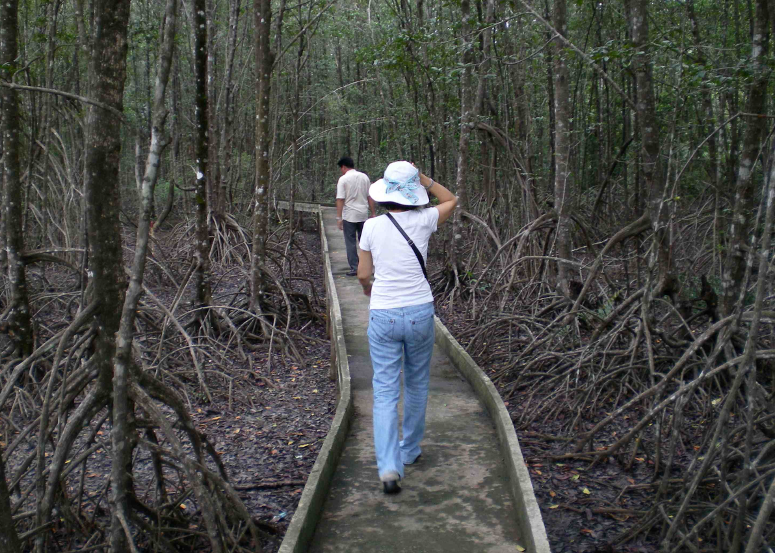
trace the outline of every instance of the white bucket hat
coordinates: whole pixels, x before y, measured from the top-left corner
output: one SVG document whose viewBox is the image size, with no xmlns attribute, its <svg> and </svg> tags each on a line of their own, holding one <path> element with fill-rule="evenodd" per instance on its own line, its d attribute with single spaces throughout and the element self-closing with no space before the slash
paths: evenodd
<svg viewBox="0 0 776 554">
<path fill-rule="evenodd" d="M 405 161 L 397 161 L 388 165 L 384 172 L 383 178 L 372 184 L 368 194 L 377 202 L 392 202 L 403 205 L 412 206 L 421 206 L 429 203 L 428 194 L 420 182 L 418 169 L 409 162 Z"/>
</svg>

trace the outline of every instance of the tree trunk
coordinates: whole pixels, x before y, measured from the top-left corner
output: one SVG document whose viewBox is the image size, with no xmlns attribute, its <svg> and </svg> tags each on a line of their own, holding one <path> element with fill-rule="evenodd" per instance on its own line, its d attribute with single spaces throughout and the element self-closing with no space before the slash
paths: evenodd
<svg viewBox="0 0 776 554">
<path fill-rule="evenodd" d="M 554 101 L 548 101 L 548 136 L 550 153 L 549 170 L 549 175 L 547 183 L 548 189 L 554 186 L 555 180 L 555 170 L 556 138 L 555 131 L 556 127 L 555 120 L 556 116 L 555 111 L 555 105 Z M 546 66 L 547 76 L 548 98 L 555 99 L 553 71 L 554 63 L 554 52 L 555 48 L 548 48 Z M 545 19 L 549 20 L 551 16 L 548 2 L 545 0 L 545 11 L 544 15 Z M 552 34 L 549 30 L 544 37 L 548 42 L 552 38 Z M 548 190 L 548 195 L 555 193 L 551 190 Z"/>
<path fill-rule="evenodd" d="M 209 212 L 214 216 L 212 221 L 217 221 L 225 212 L 225 196 L 221 184 L 221 169 L 219 157 L 218 107 L 217 96 L 216 70 L 218 66 L 216 46 L 216 29 L 214 21 L 216 10 L 213 0 L 206 0 L 207 56 L 206 78 L 207 86 L 207 125 L 208 157 L 207 161 L 209 174 L 207 182 L 208 188 L 207 202 Z"/>
<path fill-rule="evenodd" d="M 10 497 L 5 477 L 4 460 L 0 451 L 0 552 L 5 553 L 13 553 L 21 551 L 21 547 L 12 517 L 10 502 Z"/>
<path fill-rule="evenodd" d="M 570 210 L 573 181 L 570 159 L 571 155 L 571 110 L 569 95 L 569 74 L 564 54 L 564 44 L 558 40 L 554 40 L 554 73 L 553 77 L 555 122 L 555 157 L 554 208 L 557 216 L 556 235 L 557 256 L 562 260 L 571 260 Z M 567 33 L 567 13 L 566 0 L 554 0 L 553 24 L 558 33 L 565 37 Z M 558 266 L 556 286 L 559 291 L 566 296 L 570 295 L 569 281 L 571 277 L 572 265 L 559 261 Z"/>
<path fill-rule="evenodd" d="M 335 58 L 338 80 L 340 89 L 345 88 L 345 82 L 343 74 L 342 61 L 342 51 L 340 38 L 338 37 L 336 41 L 335 52 Z M 352 156 L 352 135 L 350 125 L 346 125 L 344 130 L 343 149 L 343 155 Z M 350 121 L 350 111 L 347 103 L 343 103 L 342 108 L 345 120 L 349 123 Z"/>
<path fill-rule="evenodd" d="M 49 150 L 51 133 L 49 129 L 54 98 L 45 97 L 41 99 L 43 105 L 40 127 L 43 145 L 40 149 L 30 147 L 31 153 L 39 151 L 42 156 L 42 170 L 39 182 L 41 201 L 41 210 L 44 214 L 41 232 L 41 245 L 45 245 L 48 238 L 49 216 L 50 212 L 49 201 Z M 57 25 L 58 15 L 61 2 L 58 0 L 47 5 L 47 29 L 46 33 L 47 39 L 46 58 L 45 87 L 51 89 L 55 87 L 53 78 L 55 61 Z M 31 154 L 28 167 L 32 168 L 35 161 Z M 28 178 L 28 187 L 32 180 Z M 28 176 L 33 172 L 28 171 Z M 77 53 L 77 48 L 73 53 Z"/>
<path fill-rule="evenodd" d="M 747 122 L 742 151 L 736 177 L 734 210 L 729 235 L 729 247 L 726 255 L 722 283 L 722 296 L 720 307 L 722 317 L 729 315 L 735 310 L 737 304 L 747 285 L 744 279 L 748 249 L 754 245 L 747 245 L 748 237 L 755 235 L 752 225 L 755 203 L 754 169 L 769 120 L 764 117 L 749 117 Z M 773 17 L 770 0 L 757 0 L 754 36 L 752 42 L 752 53 L 751 58 L 753 81 L 750 89 L 745 111 L 749 114 L 765 114 L 768 99 L 767 92 L 771 74 L 767 67 L 770 25 Z"/>
<path fill-rule="evenodd" d="M 270 48 L 271 18 L 271 0 L 254 0 L 254 28 L 256 57 L 255 61 L 257 78 L 256 91 L 256 152 L 254 226 L 253 234 L 251 268 L 251 287 L 250 308 L 259 313 L 264 284 L 261 270 L 266 254 L 265 250 L 268 228 L 270 173 L 269 153 L 271 140 L 269 126 L 270 104 L 270 89 L 274 55 Z"/>
<path fill-rule="evenodd" d="M 223 161 L 223 167 L 220 184 L 223 201 L 231 210 L 232 196 L 232 185 L 239 170 L 232 170 L 232 159 L 234 132 L 234 123 L 235 113 L 234 96 L 236 85 L 232 82 L 235 56 L 237 49 L 237 38 L 241 0 L 230 0 L 229 29 L 227 49 L 226 72 L 224 79 L 225 85 L 223 116 L 220 145 L 221 157 Z"/>
<path fill-rule="evenodd" d="M 297 37 L 299 42 L 295 64 L 293 80 L 293 94 L 294 98 L 292 108 L 292 174 L 290 183 L 289 206 L 289 249 L 293 237 L 296 218 L 295 207 L 297 184 L 300 174 L 301 163 L 298 157 L 299 149 L 298 140 L 300 131 L 299 128 L 299 116 L 301 104 L 300 76 L 304 63 L 304 54 L 306 46 L 306 33 L 302 32 L 301 36 Z M 302 9 L 299 5 L 299 21 L 302 22 Z"/>
<path fill-rule="evenodd" d="M 664 205 L 664 191 L 659 164 L 659 123 L 656 115 L 652 71 L 652 64 L 650 58 L 647 0 L 625 0 L 626 10 L 630 28 L 632 45 L 635 52 L 632 65 L 636 80 L 637 96 L 637 112 L 641 137 L 641 149 L 640 172 L 643 177 L 642 182 L 648 194 L 648 209 L 655 239 L 655 252 L 658 272 L 655 294 L 660 295 L 669 289 L 671 265 L 670 252 L 671 245 L 669 227 L 670 223 L 668 210 Z"/>
<path fill-rule="evenodd" d="M 700 140 L 708 138 L 709 165 L 708 172 L 713 187 L 717 189 L 720 183 L 720 169 L 718 156 L 717 137 L 714 131 L 716 127 L 713 105 L 713 99 L 714 91 L 711 82 L 702 84 L 701 92 L 703 113 L 702 117 L 704 122 L 703 129 L 704 136 Z M 694 0 L 686 0 L 686 7 L 693 37 L 696 47 L 695 59 L 700 66 L 705 65 L 707 60 L 702 47 L 700 28 L 694 9 Z"/>
<path fill-rule="evenodd" d="M 115 335 L 118 330 L 126 284 L 123 265 L 121 232 L 119 220 L 120 206 L 119 171 L 121 152 L 121 122 L 115 114 L 97 106 L 90 106 L 87 118 L 87 137 L 84 186 L 87 212 L 90 270 L 93 276 L 92 289 L 100 308 L 95 316 L 97 333 L 92 361 L 99 370 L 98 385 L 104 392 L 110 390 L 115 350 Z M 95 18 L 94 47 L 90 70 L 90 89 L 93 99 L 123 112 L 123 97 L 126 74 L 127 32 L 129 22 L 130 0 L 96 0 L 94 4 Z M 129 461 L 129 450 L 112 453 L 114 471 L 113 476 L 111 550 L 116 551 L 128 551 L 126 537 L 117 516 L 126 499 L 117 494 L 128 486 L 125 470 Z M 114 420 L 113 443 L 129 443 L 129 436 L 122 436 Z"/>
<path fill-rule="evenodd" d="M 461 106 L 458 151 L 458 159 L 456 179 L 456 193 L 459 198 L 459 205 L 462 210 L 468 210 L 468 188 L 466 180 L 468 175 L 468 150 L 470 137 L 473 126 L 473 122 L 476 117 L 475 111 L 477 107 L 472 94 L 473 85 L 474 47 L 471 40 L 472 22 L 470 0 L 461 0 L 461 34 L 462 60 L 460 102 Z"/>
<path fill-rule="evenodd" d="M 472 98 L 473 78 L 473 68 L 475 64 L 474 47 L 471 37 L 472 29 L 472 15 L 469 0 L 462 0 L 461 5 L 462 23 L 461 27 L 462 59 L 463 69 L 461 79 L 461 107 L 456 182 L 456 192 L 461 210 L 468 210 L 470 186 L 467 181 L 470 177 L 469 172 L 469 142 L 484 98 L 486 79 L 489 63 L 492 34 L 492 22 L 494 15 L 494 0 L 488 0 L 486 22 L 486 27 L 482 34 L 483 59 L 479 67 L 479 78 L 476 91 L 476 95 Z M 462 235 L 461 222 L 457 214 L 453 215 L 453 238 L 449 253 L 449 262 L 458 282 L 456 251 L 456 243 Z"/>
<path fill-rule="evenodd" d="M 196 172 L 196 242 L 195 257 L 197 264 L 195 275 L 195 308 L 202 308 L 209 305 L 211 296 L 210 275 L 210 258 L 211 236 L 209 227 L 208 184 L 208 156 L 209 150 L 208 121 L 207 62 L 208 58 L 206 0 L 192 0 L 192 15 L 194 26 L 194 62 L 195 84 L 195 118 L 196 136 L 195 140 Z M 195 317 L 200 321 L 206 316 L 201 309 Z"/>
<path fill-rule="evenodd" d="M 2 112 L 3 170 L 4 191 L 3 206 L 5 229 L 5 250 L 7 258 L 8 296 L 7 333 L 14 343 L 17 356 L 23 358 L 32 353 L 34 342 L 27 288 L 25 269 L 21 256 L 24 246 L 24 236 L 22 228 L 23 208 L 20 159 L 20 139 L 22 135 L 16 90 L 3 87 L 1 92 Z M 11 81 L 17 64 L 18 48 L 18 0 L 9 0 L 0 6 L 0 74 L 5 81 Z"/>
<path fill-rule="evenodd" d="M 113 401 L 112 464 L 111 477 L 115 509 L 114 520 L 119 519 L 119 523 L 112 526 L 111 547 L 115 553 L 126 549 L 126 538 L 122 524 L 129 525 L 128 495 L 131 482 L 127 470 L 131 472 L 132 426 L 134 407 L 129 400 L 129 376 L 132 359 L 131 351 L 138 303 L 142 293 L 143 279 L 149 241 L 154 194 L 162 152 L 169 142 L 164 132 L 164 124 L 166 119 L 165 96 L 173 54 L 178 0 L 167 0 L 162 43 L 153 101 L 151 124 L 151 139 L 141 189 L 141 210 L 138 222 L 136 244 L 129 287 L 121 314 L 114 363 Z"/>
</svg>

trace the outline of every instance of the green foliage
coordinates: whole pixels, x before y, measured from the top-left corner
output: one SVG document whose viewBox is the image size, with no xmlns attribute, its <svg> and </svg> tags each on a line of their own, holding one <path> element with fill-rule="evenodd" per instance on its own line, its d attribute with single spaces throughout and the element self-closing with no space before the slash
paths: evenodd
<svg viewBox="0 0 776 554">
<path fill-rule="evenodd" d="M 156 185 L 154 191 L 155 193 L 156 203 L 165 201 L 169 193 L 169 188 L 171 185 L 170 181 L 162 179 L 159 179 Z"/>
</svg>

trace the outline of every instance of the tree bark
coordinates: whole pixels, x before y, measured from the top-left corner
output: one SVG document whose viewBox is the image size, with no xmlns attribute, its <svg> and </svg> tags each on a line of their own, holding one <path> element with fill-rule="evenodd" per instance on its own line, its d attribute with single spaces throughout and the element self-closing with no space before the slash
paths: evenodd
<svg viewBox="0 0 776 554">
<path fill-rule="evenodd" d="M 636 80 L 637 96 L 636 106 L 641 136 L 641 158 L 640 171 L 648 196 L 648 209 L 655 239 L 656 261 L 658 272 L 655 294 L 660 295 L 668 288 L 671 265 L 670 250 L 669 213 L 664 204 L 664 186 L 661 180 L 661 172 L 659 164 L 659 123 L 656 115 L 652 68 L 650 57 L 647 0 L 625 0 L 626 11 L 631 33 L 631 41 L 635 52 L 632 65 Z"/>
<path fill-rule="evenodd" d="M 477 107 L 472 94 L 473 85 L 474 47 L 471 40 L 472 20 L 470 0 L 461 0 L 461 31 L 462 63 L 460 102 L 461 106 L 458 151 L 458 159 L 456 179 L 456 193 L 459 198 L 459 206 L 461 210 L 468 210 L 468 189 L 466 180 L 468 175 L 468 152 L 470 135 L 473 128 L 473 122 L 476 118 L 475 111 Z"/>
<path fill-rule="evenodd" d="M 555 171 L 554 194 L 554 208 L 557 215 L 556 236 L 557 257 L 562 260 L 571 260 L 570 208 L 573 180 L 571 168 L 571 109 L 569 95 L 569 74 L 563 50 L 564 46 L 562 42 L 556 39 L 553 44 L 554 70 L 553 78 L 555 122 L 555 152 L 554 163 Z M 557 32 L 565 37 L 567 33 L 567 11 L 566 0 L 554 0 L 553 24 Z M 559 291 L 566 296 L 570 295 L 569 283 L 573 266 L 569 264 L 559 260 L 556 285 Z"/>
<path fill-rule="evenodd" d="M 91 361 L 99 368 L 98 387 L 104 391 L 110 391 L 116 343 L 115 335 L 118 330 L 126 285 L 122 254 L 122 240 L 119 220 L 120 206 L 119 171 L 121 151 L 121 122 L 112 111 L 96 106 L 90 106 L 87 118 L 87 142 L 84 185 L 87 212 L 90 270 L 93 276 L 93 294 L 100 307 L 95 317 L 98 333 L 95 340 L 95 351 Z M 95 0 L 94 50 L 90 66 L 90 90 L 94 99 L 121 112 L 123 108 L 123 98 L 126 75 L 127 33 L 129 22 L 130 0 Z M 116 496 L 117 487 L 126 487 L 128 476 L 125 472 L 129 459 L 127 451 L 113 453 L 113 481 L 111 550 L 116 551 L 127 551 L 126 537 L 117 518 L 117 508 L 126 500 Z M 129 436 L 118 436 L 114 419 L 113 443 L 129 441 Z"/>
<path fill-rule="evenodd" d="M 138 222 L 136 243 L 130 283 L 121 314 L 114 363 L 113 398 L 112 467 L 111 477 L 115 510 L 111 539 L 111 547 L 114 552 L 126 550 L 126 539 L 120 518 L 125 522 L 129 521 L 128 498 L 131 482 L 126 474 L 127 467 L 131 464 L 133 405 L 129 400 L 129 377 L 132 360 L 131 351 L 138 303 L 142 294 L 143 279 L 149 241 L 154 194 L 162 152 L 170 141 L 163 131 L 167 113 L 165 106 L 165 96 L 173 55 L 178 0 L 167 0 L 162 42 L 153 100 L 150 145 L 141 188 L 141 212 Z"/>
<path fill-rule="evenodd" d="M 556 127 L 555 120 L 555 105 L 554 101 L 548 101 L 548 135 L 550 154 L 548 189 L 554 185 L 556 168 L 554 163 L 556 152 L 556 140 L 555 131 Z M 548 97 L 554 100 L 555 97 L 553 73 L 555 48 L 547 48 L 547 60 L 546 67 L 547 77 Z M 548 1 L 545 0 L 545 11 L 544 16 L 548 21 L 551 16 Z M 545 36 L 547 41 L 552 39 L 552 32 L 548 31 Z M 547 192 L 554 194 L 554 190 Z"/>
<path fill-rule="evenodd" d="M 298 141 L 300 132 L 299 127 L 299 116 L 301 105 L 300 93 L 301 95 L 300 78 L 305 61 L 304 55 L 307 44 L 307 37 L 306 32 L 304 29 L 298 38 L 299 42 L 297 52 L 294 69 L 293 84 L 293 102 L 291 115 L 292 119 L 291 143 L 292 151 L 292 174 L 290 183 L 289 204 L 289 230 L 288 249 L 293 239 L 296 218 L 295 207 L 297 184 L 300 175 L 301 161 L 298 157 L 299 147 Z M 302 8 L 300 4 L 298 8 L 298 19 L 302 24 Z M 308 20 L 312 14 L 308 13 Z"/>
<path fill-rule="evenodd" d="M 21 547 L 12 517 L 10 502 L 10 497 L 5 477 L 4 460 L 0 451 L 0 552 L 5 553 L 13 553 L 21 551 Z"/>
<path fill-rule="evenodd" d="M 754 235 L 752 225 L 755 203 L 754 169 L 769 120 L 765 117 L 749 117 L 747 121 L 742 150 L 735 183 L 735 201 L 732 220 L 729 233 L 729 247 L 726 255 L 722 283 L 722 297 L 720 303 L 720 310 L 723 317 L 732 313 L 735 309 L 739 299 L 748 284 L 744 280 L 747 250 L 755 244 L 747 245 L 749 237 Z M 768 85 L 772 74 L 767 66 L 770 26 L 772 19 L 770 0 L 757 0 L 755 24 L 751 58 L 753 81 L 750 88 L 746 106 L 746 113 L 758 115 L 765 114 L 766 110 Z"/>
<path fill-rule="evenodd" d="M 5 244 L 8 284 L 8 296 L 7 333 L 14 344 L 17 356 L 24 358 L 32 352 L 34 343 L 24 263 L 20 257 L 24 247 L 24 238 L 22 223 L 24 210 L 22 196 L 20 157 L 20 138 L 22 134 L 20 126 L 20 118 L 16 91 L 10 88 L 3 87 L 0 98 L 2 99 L 2 116 L 3 168 L 4 191 L 3 204 L 5 231 Z M 4 80 L 11 81 L 17 64 L 18 48 L 18 0 L 9 0 L 0 6 L 0 74 Z"/>
<path fill-rule="evenodd" d="M 720 169 L 716 134 L 714 130 L 716 126 L 713 105 L 714 90 L 711 82 L 707 82 L 702 85 L 701 92 L 703 112 L 702 116 L 704 123 L 703 127 L 704 139 L 708 137 L 708 147 L 709 157 L 708 172 L 711 182 L 715 189 L 719 188 L 720 179 Z M 696 47 L 695 60 L 701 66 L 706 65 L 706 58 L 701 40 L 700 26 L 695 11 L 694 0 L 686 0 L 686 7 L 693 37 Z"/>
<path fill-rule="evenodd" d="M 229 27 L 226 65 L 224 103 L 224 116 L 221 133 L 220 148 L 222 153 L 220 157 L 223 161 L 223 169 L 221 173 L 221 192 L 224 204 L 232 205 L 232 191 L 231 187 L 235 174 L 239 174 L 239 170 L 232 168 L 232 158 L 234 131 L 234 121 L 235 115 L 234 94 L 237 86 L 233 83 L 233 75 L 235 55 L 237 50 L 237 40 L 241 0 L 230 0 Z"/>
<path fill-rule="evenodd" d="M 206 74 L 207 78 L 207 107 L 208 113 L 207 117 L 208 165 L 208 194 L 207 198 L 208 210 L 214 217 L 212 221 L 217 221 L 225 212 L 225 195 L 221 185 L 221 169 L 219 157 L 219 134 L 218 129 L 219 125 L 217 96 L 216 69 L 218 65 L 216 46 L 216 29 L 214 21 L 216 10 L 213 0 L 206 0 L 207 60 Z"/>
<path fill-rule="evenodd" d="M 211 297 L 210 274 L 210 258 L 211 236 L 209 225 L 208 186 L 208 156 L 209 152 L 208 117 L 207 64 L 208 54 L 206 4 L 206 0 L 192 0 L 192 17 L 194 29 L 195 114 L 196 136 L 195 140 L 196 172 L 196 240 L 195 257 L 197 264 L 195 275 L 195 308 L 202 308 L 209 305 Z M 197 314 L 196 319 L 201 321 L 205 314 L 201 309 Z"/>
<path fill-rule="evenodd" d="M 251 285 L 250 306 L 256 313 L 260 311 L 260 301 L 263 294 L 264 281 L 261 270 L 265 259 L 269 209 L 268 205 L 270 181 L 270 171 L 269 154 L 271 141 L 269 123 L 271 78 L 274 60 L 274 55 L 270 47 L 271 19 L 271 0 L 254 0 L 254 28 L 256 56 L 255 60 L 257 80 L 256 87 L 256 140 L 255 149 L 256 155 L 254 207 L 254 222 L 251 263 Z"/>
</svg>

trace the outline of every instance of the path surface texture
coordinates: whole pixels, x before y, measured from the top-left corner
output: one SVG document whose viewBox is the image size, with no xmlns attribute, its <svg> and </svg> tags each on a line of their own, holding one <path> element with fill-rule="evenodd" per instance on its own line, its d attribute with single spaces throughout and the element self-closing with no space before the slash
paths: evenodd
<svg viewBox="0 0 776 554">
<path fill-rule="evenodd" d="M 355 410 L 349 433 L 312 541 L 307 548 L 312 552 L 516 552 L 527 543 L 520 538 L 507 469 L 500 451 L 496 430 L 485 408 L 445 354 L 435 346 L 432 362 L 426 433 L 419 462 L 406 467 L 401 492 L 396 495 L 385 495 L 377 474 L 373 443 L 371 367 L 367 335 L 369 298 L 363 295 L 358 279 L 344 275 L 348 270 L 343 233 L 337 229 L 334 208 L 321 208 L 331 259 L 331 264 L 343 319 Z"/>
</svg>

